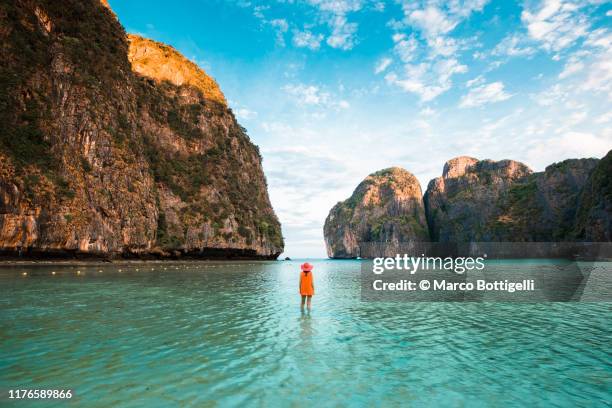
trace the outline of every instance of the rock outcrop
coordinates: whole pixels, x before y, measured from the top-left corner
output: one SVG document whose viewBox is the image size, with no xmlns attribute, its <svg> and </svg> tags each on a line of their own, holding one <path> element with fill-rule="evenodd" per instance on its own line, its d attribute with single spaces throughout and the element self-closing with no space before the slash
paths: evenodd
<svg viewBox="0 0 612 408">
<path fill-rule="evenodd" d="M 574 233 L 576 239 L 592 242 L 612 241 L 612 149 L 605 157 L 601 159 L 590 175 L 578 199 L 578 207 L 576 213 L 576 222 L 574 226 Z"/>
<path fill-rule="evenodd" d="M 598 163 L 598 159 L 571 159 L 547 166 L 545 171 L 536 173 L 510 187 L 506 194 L 500 196 L 497 203 L 500 213 L 491 226 L 498 231 L 499 240 L 514 241 L 527 241 L 546 242 L 571 241 L 575 239 L 574 226 L 579 195 L 584 187 L 589 176 Z"/>
<path fill-rule="evenodd" d="M 548 166 L 544 172 L 533 173 L 525 164 L 509 160 L 495 162 L 487 160 L 481 161 L 471 158 L 461 157 L 448 161 L 444 167 L 443 176 L 435 179 L 430 182 L 424 198 L 430 232 L 433 240 L 441 242 L 506 242 L 534 241 L 545 242 L 563 241 L 572 239 L 578 197 L 589 175 L 597 163 L 598 159 L 571 159 Z"/>
<path fill-rule="evenodd" d="M 0 7 L 0 56 L 3 62 L 0 73 L 0 253 L 12 255 L 66 256 L 70 255 L 162 257 L 172 256 L 276 258 L 284 247 L 280 226 L 270 204 L 259 151 L 236 120 L 215 81 L 169 46 L 135 36 L 128 38 L 112 12 L 98 1 L 22 1 L 2 3 Z"/>
<path fill-rule="evenodd" d="M 528 167 L 521 163 L 510 160 L 505 160 L 497 162 L 486 160 L 480 161 L 470 157 L 459 157 L 448 161 L 445 165 L 442 176 L 430 181 L 424 197 L 425 206 L 430 233 L 433 241 L 446 242 L 495 241 L 504 240 L 506 232 L 496 229 L 496 222 L 501 215 L 498 203 L 501 196 L 505 195 L 512 186 L 528 177 L 533 172 Z"/>
<path fill-rule="evenodd" d="M 195 64 L 183 56 L 170 46 L 133 34 L 128 34 L 129 46 L 128 57 L 134 72 L 162 83 L 166 81 L 178 87 L 185 85 L 199 90 L 205 99 L 225 106 L 227 103 L 223 94 L 216 81 Z"/>
<path fill-rule="evenodd" d="M 391 243 L 406 242 L 424 242 L 429 241 L 420 185 L 415 176 L 403 169 L 394 167 L 371 174 L 359 184 L 349 199 L 338 203 L 333 207 L 325 222 L 324 233 L 328 256 L 334 258 L 353 258 L 361 256 L 360 251 L 360 245 L 364 243 L 379 242 Z"/>
<path fill-rule="evenodd" d="M 422 219 L 417 210 L 407 224 L 428 227 L 429 234 L 420 232 L 420 228 L 413 228 L 406 234 L 372 234 L 380 229 L 372 227 L 372 220 L 381 219 L 385 220 L 383 231 L 395 231 L 401 228 L 402 220 L 383 218 L 390 211 L 385 206 L 366 199 L 366 193 L 376 173 L 361 183 L 349 200 L 337 204 L 331 211 L 326 221 L 324 231 L 328 254 L 332 258 L 356 257 L 365 242 L 380 242 L 392 247 L 399 242 L 426 242 L 430 237 L 432 242 L 447 243 L 491 242 L 558 242 L 567 241 L 608 242 L 612 240 L 612 151 L 602 159 L 571 159 L 550 165 L 542 172 L 534 172 L 524 164 L 511 160 L 491 161 L 462 156 L 449 160 L 444 166 L 442 176 L 431 180 L 423 198 L 426 219 Z M 413 187 L 409 196 L 415 208 L 420 208 L 420 189 Z M 418 186 L 416 179 L 410 175 L 410 185 Z M 379 255 L 387 250 L 381 247 L 374 251 Z M 397 174 L 411 174 L 396 168 Z M 440 244 L 437 249 L 445 250 Z"/>
</svg>

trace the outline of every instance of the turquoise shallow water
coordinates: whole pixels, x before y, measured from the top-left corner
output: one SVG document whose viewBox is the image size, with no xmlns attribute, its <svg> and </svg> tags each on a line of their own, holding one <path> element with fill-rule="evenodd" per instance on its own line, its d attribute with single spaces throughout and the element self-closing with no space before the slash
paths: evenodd
<svg viewBox="0 0 612 408">
<path fill-rule="evenodd" d="M 512 406 L 607 407 L 612 399 L 612 303 L 369 303 L 360 301 L 359 261 L 319 261 L 315 263 L 316 294 L 311 315 L 302 315 L 298 303 L 298 262 L 257 262 L 116 265 L 89 267 L 15 267 L 0 269 L 0 374 L 1 406 L 245 406 L 458 406 Z M 6 400 L 8 388 L 71 388 L 76 395 L 68 402 Z"/>
</svg>

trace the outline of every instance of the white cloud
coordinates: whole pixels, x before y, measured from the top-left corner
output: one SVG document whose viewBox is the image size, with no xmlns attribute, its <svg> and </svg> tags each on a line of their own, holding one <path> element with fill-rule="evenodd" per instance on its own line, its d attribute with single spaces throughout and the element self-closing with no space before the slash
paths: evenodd
<svg viewBox="0 0 612 408">
<path fill-rule="evenodd" d="M 419 115 L 426 117 L 431 117 L 436 115 L 437 113 L 435 110 L 430 107 L 426 107 L 419 111 Z"/>
<path fill-rule="evenodd" d="M 477 76 L 477 77 L 467 81 L 466 83 L 466 87 L 471 87 L 482 84 L 485 82 L 485 78 L 481 75 Z"/>
<path fill-rule="evenodd" d="M 559 79 L 563 79 L 575 74 L 581 71 L 585 66 L 581 61 L 576 58 L 570 58 L 565 65 L 563 70 L 558 76 Z"/>
<path fill-rule="evenodd" d="M 612 143 L 610 136 L 597 136 L 591 133 L 585 132 L 570 131 L 555 137 L 536 141 L 533 145 L 529 146 L 528 157 L 530 161 L 537 163 L 549 164 L 567 158 L 602 157 L 609 150 Z"/>
<path fill-rule="evenodd" d="M 375 11 L 382 12 L 385 10 L 385 3 L 382 1 L 378 1 L 374 3 L 373 8 Z"/>
<path fill-rule="evenodd" d="M 313 106 L 327 108 L 346 109 L 351 105 L 345 100 L 335 98 L 328 92 L 321 90 L 318 86 L 301 84 L 296 84 L 294 85 L 287 85 L 283 87 L 283 90 L 292 97 L 297 104 L 301 106 Z"/>
<path fill-rule="evenodd" d="M 404 77 L 400 78 L 394 73 L 387 74 L 385 78 L 388 83 L 394 84 L 406 91 L 417 94 L 423 101 L 430 101 L 449 89 L 452 85 L 451 78 L 454 74 L 467 72 L 467 67 L 461 64 L 455 59 L 449 59 L 445 60 L 440 60 L 432 63 L 410 64 L 406 64 L 404 68 L 405 72 Z"/>
<path fill-rule="evenodd" d="M 403 8 L 405 15 L 405 19 L 404 23 L 420 30 L 427 39 L 431 40 L 437 37 L 446 35 L 456 28 L 458 24 L 470 17 L 472 13 L 482 11 L 488 0 L 476 0 L 420 1 L 404 0 L 403 4 Z"/>
<path fill-rule="evenodd" d="M 285 46 L 284 34 L 289 30 L 289 24 L 286 19 L 267 19 L 264 13 L 270 9 L 271 6 L 259 5 L 254 7 L 253 8 L 253 15 L 262 22 L 263 25 L 269 25 L 274 29 L 276 37 L 276 43 L 281 46 Z M 251 3 L 240 4 L 240 7 L 251 7 Z"/>
<path fill-rule="evenodd" d="M 562 103 L 563 101 L 567 100 L 568 96 L 567 91 L 562 88 L 560 84 L 555 84 L 550 88 L 540 92 L 536 94 L 531 95 L 531 99 L 532 99 L 538 104 L 542 106 L 551 106 Z"/>
<path fill-rule="evenodd" d="M 284 19 L 273 19 L 268 22 L 276 31 L 276 41 L 278 45 L 285 46 L 284 35 L 288 30 L 289 26 L 288 22 Z"/>
<path fill-rule="evenodd" d="M 469 17 L 473 12 L 478 11 L 482 11 L 485 6 L 488 2 L 488 0 L 449 0 L 448 5 L 451 14 L 465 18 Z"/>
<path fill-rule="evenodd" d="M 308 3 L 319 8 L 321 11 L 330 12 L 336 14 L 343 14 L 360 10 L 363 5 L 361 0 L 308 0 Z"/>
<path fill-rule="evenodd" d="M 298 47 L 308 48 L 312 50 L 318 49 L 323 40 L 331 47 L 343 50 L 350 50 L 358 43 L 357 36 L 358 24 L 348 20 L 347 15 L 362 10 L 366 1 L 362 0 L 308 0 L 304 2 L 317 10 L 315 21 L 311 21 L 306 27 L 322 29 L 321 25 L 325 25 L 330 31 L 328 35 L 316 34 L 307 29 L 302 30 L 294 29 L 293 44 Z M 285 35 L 291 28 L 295 28 L 298 24 L 293 24 L 285 18 L 269 19 L 265 15 L 272 10 L 271 6 L 259 5 L 255 6 L 250 2 L 240 2 L 239 7 L 252 7 L 253 15 L 264 24 L 273 27 L 275 31 L 277 44 L 285 46 Z M 384 11 L 384 3 L 378 2 L 373 5 L 373 10 Z M 286 2 L 291 4 L 298 3 L 291 0 Z"/>
<path fill-rule="evenodd" d="M 378 61 L 375 67 L 374 72 L 375 74 L 379 74 L 385 71 L 389 66 L 392 62 L 392 58 L 384 57 Z"/>
<path fill-rule="evenodd" d="M 606 50 L 612 49 L 612 33 L 605 29 L 597 29 L 590 32 L 584 43 L 584 46 Z"/>
<path fill-rule="evenodd" d="M 459 42 L 453 38 L 441 36 L 438 36 L 431 39 L 428 39 L 427 43 L 430 48 L 430 57 L 432 58 L 438 56 L 449 57 L 457 53 L 459 49 Z"/>
<path fill-rule="evenodd" d="M 548 51 L 558 52 L 574 44 L 576 40 L 587 35 L 589 26 L 587 18 L 580 11 L 579 4 L 573 1 L 561 0 L 543 0 L 538 7 L 531 9 L 526 8 L 521 15 L 521 19 L 526 26 L 529 36 L 533 39 L 541 43 L 542 47 Z"/>
<path fill-rule="evenodd" d="M 288 22 L 284 19 L 274 19 L 269 21 L 270 25 L 277 28 L 282 32 L 286 32 L 288 29 Z"/>
<path fill-rule="evenodd" d="M 311 85 L 309 86 L 301 84 L 297 85 L 286 85 L 283 89 L 289 94 L 298 98 L 299 103 L 307 105 L 319 105 L 325 102 L 329 99 L 329 93 L 322 93 L 318 87 Z"/>
<path fill-rule="evenodd" d="M 411 36 L 410 38 L 406 39 L 405 35 L 399 35 L 397 34 L 393 36 L 394 43 L 395 41 L 394 51 L 398 56 L 402 62 L 408 62 L 414 59 L 416 50 L 418 46 L 417 42 L 414 37 Z"/>
<path fill-rule="evenodd" d="M 584 91 L 591 91 L 597 93 L 602 93 L 607 94 L 609 99 L 612 100 L 612 48 L 598 55 L 592 63 L 591 62 L 586 70 L 588 75 L 584 79 L 579 88 Z"/>
<path fill-rule="evenodd" d="M 246 108 L 238 108 L 235 112 L 235 113 L 238 118 L 238 119 L 245 120 L 253 119 L 257 117 L 257 112 L 255 112 Z"/>
<path fill-rule="evenodd" d="M 606 95 L 612 101 L 612 32 L 604 28 L 591 31 L 586 38 L 581 49 L 573 54 L 568 60 L 564 70 L 560 76 L 564 78 L 574 73 L 575 78 L 573 90 L 576 91 L 587 92 Z M 584 75 L 576 75 L 579 72 Z"/>
<path fill-rule="evenodd" d="M 317 8 L 321 13 L 320 20 L 325 21 L 328 26 L 332 31 L 325 42 L 331 47 L 346 50 L 351 50 L 357 43 L 356 34 L 358 27 L 356 23 L 348 21 L 347 16 L 348 13 L 360 11 L 364 3 L 360 0 L 308 0 L 309 4 Z"/>
<path fill-rule="evenodd" d="M 406 38 L 406 34 L 400 33 L 395 33 L 392 35 L 392 39 L 394 43 L 396 43 Z"/>
<path fill-rule="evenodd" d="M 596 118 L 595 123 L 600 124 L 611 122 L 612 122 L 612 110 L 601 115 Z"/>
<path fill-rule="evenodd" d="M 506 37 L 492 50 L 491 54 L 495 56 L 521 57 L 532 56 L 537 50 L 530 46 L 525 44 L 526 40 L 524 36 L 517 34 L 513 34 Z"/>
<path fill-rule="evenodd" d="M 355 36 L 357 29 L 357 23 L 348 23 L 346 16 L 342 15 L 335 15 L 329 19 L 329 24 L 332 29 L 332 33 L 326 40 L 327 44 L 333 48 L 338 48 L 344 50 L 349 50 L 353 48 L 357 42 Z"/>
<path fill-rule="evenodd" d="M 269 9 L 271 7 L 262 5 L 258 5 L 253 8 L 253 15 L 257 18 L 261 20 L 265 20 L 265 16 L 264 16 L 263 12 Z M 245 4 L 241 6 L 247 7 L 251 5 L 250 4 Z"/>
<path fill-rule="evenodd" d="M 350 106 L 349 102 L 345 100 L 341 100 L 337 102 L 337 107 L 343 109 L 348 109 Z"/>
<path fill-rule="evenodd" d="M 407 14 L 407 19 L 409 23 L 424 32 L 425 36 L 429 38 L 434 38 L 442 34 L 446 34 L 455 28 L 458 23 L 456 20 L 452 20 L 438 8 L 433 6 L 429 6 L 424 9 L 413 10 Z"/>
<path fill-rule="evenodd" d="M 262 128 L 265 132 L 279 135 L 286 134 L 291 134 L 293 129 L 288 125 L 282 122 L 262 122 Z"/>
<path fill-rule="evenodd" d="M 451 79 L 454 75 L 467 72 L 467 66 L 459 62 L 459 52 L 474 42 L 474 38 L 462 39 L 451 38 L 451 32 L 463 21 L 470 17 L 472 13 L 483 9 L 488 0 L 413 1 L 403 0 L 402 5 L 404 13 L 404 19 L 400 22 L 393 20 L 388 25 L 397 31 L 410 26 L 415 33 L 408 38 L 403 34 L 397 33 L 393 36 L 394 46 L 394 51 L 405 65 L 403 73 L 392 72 L 386 75 L 387 82 L 395 85 L 406 91 L 419 95 L 422 101 L 430 101 L 453 87 Z M 414 64 L 415 56 L 423 53 L 427 55 L 420 63 Z"/>
<path fill-rule="evenodd" d="M 314 34 L 307 30 L 302 31 L 296 30 L 293 33 L 293 44 L 298 47 L 303 47 L 315 50 L 319 49 L 321 41 L 323 40 L 323 34 Z"/>
<path fill-rule="evenodd" d="M 508 99 L 513 96 L 504 91 L 504 84 L 498 81 L 478 86 L 470 89 L 468 93 L 462 97 L 459 107 L 463 108 L 476 107 L 491 103 L 503 101 Z"/>
</svg>

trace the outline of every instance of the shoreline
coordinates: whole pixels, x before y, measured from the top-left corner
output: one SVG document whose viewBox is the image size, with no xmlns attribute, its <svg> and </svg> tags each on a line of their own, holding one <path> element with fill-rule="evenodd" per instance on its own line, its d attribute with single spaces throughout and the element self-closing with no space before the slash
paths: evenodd
<svg viewBox="0 0 612 408">
<path fill-rule="evenodd" d="M 91 259 L 87 260 L 81 259 L 48 259 L 34 260 L 30 259 L 26 260 L 12 260 L 0 259 L 0 268 L 8 267 L 29 266 L 64 266 L 68 267 L 73 266 L 117 266 L 128 265 L 151 264 L 157 264 L 161 265 L 168 264 L 180 264 L 203 263 L 229 263 L 233 262 L 246 263 L 250 263 L 254 262 L 263 264 L 273 262 L 285 262 L 277 259 L 273 260 L 269 259 L 192 259 L 123 259 L 107 261 L 108 260 L 99 260 Z"/>
<path fill-rule="evenodd" d="M 169 262 L 192 261 L 234 261 L 238 260 L 251 261 L 268 261 L 277 260 L 281 253 L 276 253 L 267 255 L 259 254 L 253 249 L 227 248 L 204 248 L 197 250 L 188 251 L 174 250 L 170 252 L 159 250 L 155 250 L 148 252 L 123 252 L 109 253 L 83 252 L 72 250 L 53 249 L 53 250 L 28 249 L 21 251 L 13 249 L 0 249 L 0 265 L 7 264 L 38 264 L 47 263 L 55 265 L 59 263 L 82 264 L 117 264 L 125 262 Z"/>
</svg>

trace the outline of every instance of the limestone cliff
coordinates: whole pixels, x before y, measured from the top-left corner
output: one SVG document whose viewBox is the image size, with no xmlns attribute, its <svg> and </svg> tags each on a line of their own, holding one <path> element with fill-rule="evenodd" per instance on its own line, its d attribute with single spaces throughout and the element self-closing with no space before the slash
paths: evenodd
<svg viewBox="0 0 612 408">
<path fill-rule="evenodd" d="M 491 227 L 500 215 L 499 209 L 497 204 L 500 196 L 505 195 L 512 185 L 527 178 L 533 172 L 528 167 L 521 163 L 510 160 L 505 160 L 497 162 L 486 160 L 480 161 L 470 157 L 459 157 L 448 161 L 445 165 L 442 176 L 430 181 L 424 199 L 431 237 L 434 241 L 445 242 L 459 242 L 503 240 L 505 232 Z"/>
<path fill-rule="evenodd" d="M 324 232 L 328 256 L 335 258 L 354 258 L 360 256 L 360 244 L 367 242 L 378 242 L 393 243 L 414 241 L 419 242 L 429 241 L 420 185 L 417 179 L 406 170 L 394 167 L 371 174 L 359 184 L 349 199 L 335 205 L 325 221 Z"/>
<path fill-rule="evenodd" d="M 270 205 L 259 152 L 234 117 L 215 81 L 169 46 L 134 36 L 128 39 L 113 13 L 97 1 L 10 1 L 0 4 L 1 65 L 0 70 L 0 251 L 5 254 L 41 255 L 150 256 L 179 256 L 276 258 L 283 248 L 280 225 Z"/>
<path fill-rule="evenodd" d="M 442 242 L 456 242 L 499 241 L 517 242 L 530 241 L 549 242 L 571 240 L 578 197 L 589 175 L 597 163 L 597 159 L 572 159 L 550 165 L 542 172 L 534 173 L 524 164 L 508 160 L 497 162 L 461 157 L 447 162 L 442 176 L 431 181 L 425 194 L 425 204 L 431 235 L 434 240 Z"/>
<path fill-rule="evenodd" d="M 499 208 L 499 214 L 490 227 L 498 232 L 498 236 L 504 240 L 511 241 L 528 241 L 551 242 L 575 240 L 574 226 L 579 196 L 590 174 L 598 163 L 598 159 L 569 159 L 546 167 L 545 171 L 533 174 L 524 180 L 515 184 L 508 190 L 506 195 L 501 195 L 496 204 Z"/>
<path fill-rule="evenodd" d="M 431 180 L 421 203 L 417 179 L 404 170 L 395 168 L 391 172 L 404 178 L 409 188 L 399 194 L 410 203 L 400 217 L 388 216 L 394 213 L 384 200 L 371 200 L 371 196 L 377 197 L 388 170 L 373 174 L 360 184 L 350 199 L 337 205 L 331 210 L 324 227 L 324 232 L 328 255 L 334 259 L 359 256 L 366 242 L 380 242 L 392 248 L 394 243 L 428 241 L 445 243 L 488 242 L 552 242 L 569 241 L 612 242 L 612 151 L 602 159 L 571 159 L 548 166 L 544 171 L 535 173 L 524 164 L 511 160 L 491 161 L 462 156 L 449 160 L 444 166 L 442 176 Z M 425 244 L 401 249 L 434 248 Z M 380 247 L 375 250 L 377 256 L 388 249 Z M 401 229 L 407 225 L 411 226 L 408 232 Z M 428 227 L 429 234 L 420 230 Z M 421 215 L 424 204 L 425 218 Z M 443 251 L 444 246 L 436 246 Z"/>
<path fill-rule="evenodd" d="M 612 149 L 605 157 L 601 159 L 590 175 L 578 199 L 578 204 L 576 212 L 576 221 L 574 227 L 575 238 L 586 241 L 598 242 L 603 241 L 612 241 Z"/>
<path fill-rule="evenodd" d="M 158 82 L 166 81 L 178 87 L 185 85 L 199 90 L 205 99 L 216 102 L 222 105 L 227 105 L 225 98 L 217 83 L 195 64 L 187 59 L 170 46 L 136 35 L 128 34 L 129 46 L 129 58 L 133 71 L 143 76 L 154 79 Z"/>
</svg>

